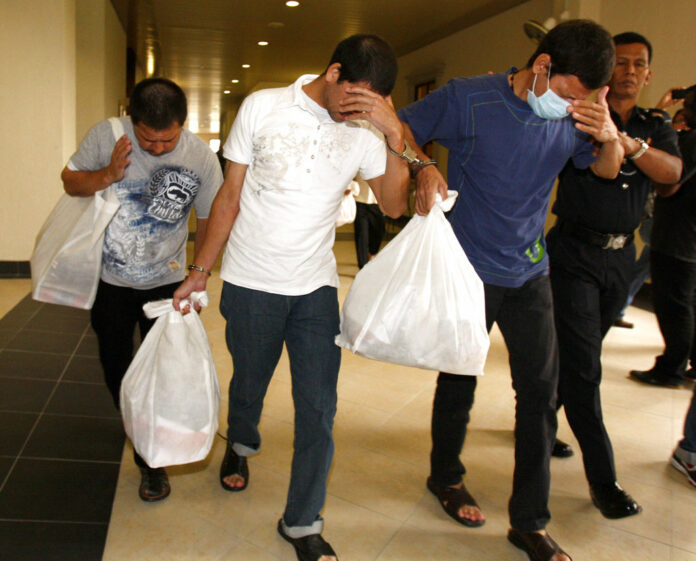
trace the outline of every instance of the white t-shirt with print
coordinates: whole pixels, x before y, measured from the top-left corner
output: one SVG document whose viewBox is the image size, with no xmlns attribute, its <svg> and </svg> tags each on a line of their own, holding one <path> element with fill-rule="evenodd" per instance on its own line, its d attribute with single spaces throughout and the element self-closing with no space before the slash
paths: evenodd
<svg viewBox="0 0 696 561">
<path fill-rule="evenodd" d="M 218 158 L 203 141 L 188 131 L 183 129 L 175 150 L 159 156 L 154 156 L 141 149 L 134 134 L 130 117 L 122 117 L 121 121 L 132 146 L 129 163 L 123 179 L 112 186 L 121 204 L 105 233 L 101 279 L 111 285 L 145 289 L 182 281 L 185 277 L 186 243 L 188 236 L 188 218 L 191 207 L 195 208 L 197 218 L 204 219 L 208 217 L 212 202 L 222 182 L 222 174 Z M 115 141 L 110 123 L 106 119 L 90 129 L 76 152 L 68 161 L 68 168 L 75 171 L 101 169 L 109 165 Z"/>
<path fill-rule="evenodd" d="M 386 150 L 383 137 L 365 122 L 334 122 L 326 111 L 303 93 L 302 86 L 317 77 L 305 74 L 289 87 L 257 91 L 244 100 L 223 149 L 225 159 L 248 166 L 241 194 L 240 209 L 229 238 L 222 263 L 221 278 L 238 286 L 284 295 L 304 295 L 324 286 L 338 286 L 338 277 L 332 248 L 335 236 L 335 222 L 344 192 L 358 171 L 367 180 L 385 174 Z"/>
</svg>

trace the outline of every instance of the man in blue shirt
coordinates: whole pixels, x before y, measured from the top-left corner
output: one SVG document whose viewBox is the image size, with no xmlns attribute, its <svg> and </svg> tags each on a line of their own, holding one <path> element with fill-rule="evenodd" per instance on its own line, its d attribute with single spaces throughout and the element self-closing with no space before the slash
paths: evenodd
<svg viewBox="0 0 696 561">
<path fill-rule="evenodd" d="M 558 375 L 558 355 L 544 235 L 549 196 L 556 177 L 570 158 L 580 168 L 590 167 L 599 177 L 616 177 L 624 153 L 606 103 L 606 87 L 599 91 L 596 102 L 585 101 L 592 91 L 608 82 L 614 63 L 614 47 L 609 33 L 593 21 L 575 20 L 560 24 L 546 35 L 522 71 L 513 68 L 506 73 L 456 79 L 398 113 L 407 126 L 407 139 L 419 145 L 434 139 L 449 149 L 448 186 L 461 194 L 449 218 L 458 239 L 485 286 L 487 328 L 497 323 L 508 346 L 513 386 L 516 392 L 515 467 L 508 539 L 539 561 L 566 561 L 570 559 L 546 532 L 550 480 L 549 461 L 557 426 L 555 412 Z M 440 373 L 433 406 L 431 468 L 428 486 L 451 517 L 467 526 L 480 526 L 486 519 L 463 484 L 464 467 L 458 457 L 463 445 L 477 378 Z M 416 211 L 428 213 L 438 192 L 444 195 L 448 185 L 435 166 L 420 166 L 417 171 Z M 416 155 L 427 158 L 416 146 Z"/>
</svg>

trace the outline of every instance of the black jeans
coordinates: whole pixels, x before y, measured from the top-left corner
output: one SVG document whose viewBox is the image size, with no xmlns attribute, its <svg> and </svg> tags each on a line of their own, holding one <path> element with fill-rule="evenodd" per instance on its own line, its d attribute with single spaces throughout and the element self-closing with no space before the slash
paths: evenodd
<svg viewBox="0 0 696 561">
<path fill-rule="evenodd" d="M 601 353 L 603 339 L 625 304 L 635 262 L 635 248 L 632 244 L 620 250 L 607 250 L 589 244 L 555 228 L 548 233 L 547 242 L 551 265 L 551 275 L 560 360 L 559 383 L 559 404 L 563 405 L 570 426 L 580 445 L 587 479 L 590 484 L 610 484 L 617 480 L 612 446 L 603 421 L 600 390 L 602 376 Z"/>
<path fill-rule="evenodd" d="M 666 346 L 663 354 L 656 359 L 655 370 L 664 376 L 683 377 L 688 363 L 696 364 L 696 351 L 694 321 L 696 314 L 696 263 L 682 260 L 653 250 L 650 255 L 654 306 L 660 329 Z"/>
<path fill-rule="evenodd" d="M 378 254 L 385 232 L 385 219 L 377 204 L 369 204 L 356 202 L 356 217 L 354 225 L 354 233 L 358 265 L 361 269 L 369 260 L 369 256 Z"/>
<path fill-rule="evenodd" d="M 522 531 L 536 531 L 544 529 L 550 517 L 548 502 L 550 482 L 549 459 L 557 428 L 556 411 L 556 395 L 558 376 L 558 356 L 552 309 L 552 299 L 549 278 L 546 276 L 529 281 L 519 288 L 508 288 L 485 284 L 487 328 L 497 322 L 508 348 L 513 387 L 516 393 L 515 464 L 512 495 L 509 504 L 510 523 L 513 528 Z M 465 469 L 459 458 L 465 439 L 477 381 L 477 377 L 440 373 L 434 400 L 432 426 L 431 476 L 435 484 L 444 486 L 458 484 Z"/>
<path fill-rule="evenodd" d="M 91 324 L 98 338 L 99 354 L 106 384 L 118 410 L 120 406 L 120 391 L 121 383 L 134 355 L 134 337 L 136 324 L 139 325 L 141 342 L 156 320 L 147 319 L 142 308 L 143 304 L 155 300 L 171 298 L 179 283 L 171 284 L 145 290 L 114 286 L 100 281 L 94 304 L 91 310 Z M 147 466 L 144 460 L 134 450 L 134 462 L 141 467 Z"/>
</svg>

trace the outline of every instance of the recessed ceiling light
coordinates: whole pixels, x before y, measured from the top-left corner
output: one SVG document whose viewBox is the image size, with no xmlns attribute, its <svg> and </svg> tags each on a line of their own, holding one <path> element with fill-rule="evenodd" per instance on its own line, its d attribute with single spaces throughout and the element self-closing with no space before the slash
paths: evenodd
<svg viewBox="0 0 696 561">
<path fill-rule="evenodd" d="M 238 79 L 232 79 L 231 82 L 232 83 L 236 84 L 240 82 L 239 81 Z"/>
<path fill-rule="evenodd" d="M 223 93 L 225 94 L 229 94 L 231 93 L 230 90 L 224 90 Z"/>
<path fill-rule="evenodd" d="M 243 64 L 242 67 L 243 68 L 247 69 L 250 68 L 250 64 Z"/>
<path fill-rule="evenodd" d="M 289 7 L 296 7 L 300 5 L 300 2 L 296 0 L 290 0 L 286 1 L 285 5 Z"/>
<path fill-rule="evenodd" d="M 283 28 L 285 24 L 281 22 L 273 21 L 275 22 L 269 22 L 268 27 L 272 29 L 278 29 Z"/>
<path fill-rule="evenodd" d="M 262 46 L 267 46 L 269 43 L 266 41 L 259 41 L 257 44 L 257 45 Z"/>
</svg>

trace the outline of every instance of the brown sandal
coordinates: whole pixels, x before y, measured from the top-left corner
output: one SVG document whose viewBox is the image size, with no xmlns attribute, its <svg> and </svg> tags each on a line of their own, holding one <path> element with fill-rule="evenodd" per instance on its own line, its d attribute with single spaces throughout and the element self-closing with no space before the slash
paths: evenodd
<svg viewBox="0 0 696 561">
<path fill-rule="evenodd" d="M 526 532 L 510 529 L 507 536 L 509 541 L 518 548 L 526 552 L 531 561 L 551 561 L 555 555 L 560 554 L 566 555 L 570 560 L 570 556 L 547 534 L 540 534 L 536 532 Z"/>
<path fill-rule="evenodd" d="M 459 516 L 459 510 L 465 506 L 479 507 L 472 495 L 471 495 L 463 484 L 461 488 L 457 488 L 446 486 L 442 487 L 435 484 L 430 477 L 427 481 L 427 488 L 436 496 L 445 512 L 453 519 L 459 523 L 468 527 L 479 527 L 485 524 L 485 519 L 481 520 L 474 520 L 464 517 Z"/>
</svg>

